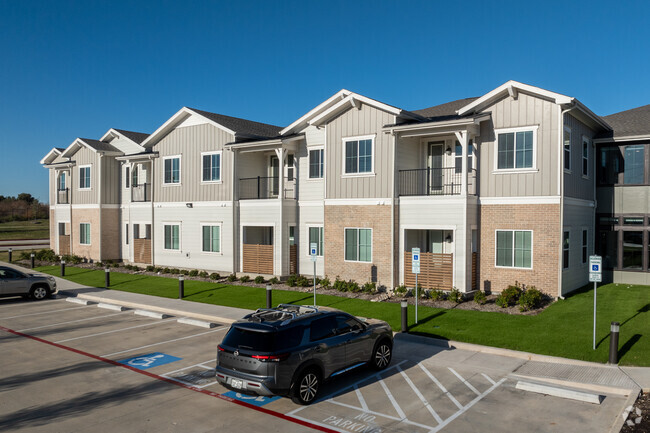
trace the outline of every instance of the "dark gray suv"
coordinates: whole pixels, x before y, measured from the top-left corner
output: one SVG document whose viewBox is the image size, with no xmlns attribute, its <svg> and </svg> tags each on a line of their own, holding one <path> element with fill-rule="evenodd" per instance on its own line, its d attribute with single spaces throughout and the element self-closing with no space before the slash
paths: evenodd
<svg viewBox="0 0 650 433">
<path fill-rule="evenodd" d="M 216 374 L 217 380 L 226 387 L 241 392 L 262 395 L 288 395 L 298 404 L 310 404 L 315 400 L 322 381 L 366 364 L 378 369 L 386 368 L 391 361 L 393 340 L 392 330 L 386 322 L 374 319 L 360 319 L 342 311 L 331 308 L 281 304 L 278 308 L 257 310 L 234 323 L 218 347 Z"/>
</svg>

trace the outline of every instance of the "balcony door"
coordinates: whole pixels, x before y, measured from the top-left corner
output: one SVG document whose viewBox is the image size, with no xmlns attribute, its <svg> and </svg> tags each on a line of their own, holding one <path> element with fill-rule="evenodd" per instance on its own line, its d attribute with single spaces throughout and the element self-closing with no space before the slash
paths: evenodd
<svg viewBox="0 0 650 433">
<path fill-rule="evenodd" d="M 279 194 L 279 160 L 277 156 L 273 155 L 270 158 L 269 167 L 270 187 L 270 195 L 276 198 Z"/>
<path fill-rule="evenodd" d="M 443 187 L 443 170 L 444 146 L 444 142 L 429 142 L 428 151 L 428 168 L 430 168 L 430 189 L 433 191 L 441 191 Z"/>
</svg>

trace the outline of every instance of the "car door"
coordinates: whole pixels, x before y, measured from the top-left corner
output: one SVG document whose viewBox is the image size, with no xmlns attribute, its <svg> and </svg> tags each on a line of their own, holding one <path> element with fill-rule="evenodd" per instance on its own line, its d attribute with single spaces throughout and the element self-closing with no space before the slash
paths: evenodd
<svg viewBox="0 0 650 433">
<path fill-rule="evenodd" d="M 371 331 L 367 327 L 354 317 L 347 315 L 341 315 L 336 317 L 341 327 L 347 328 L 346 361 L 348 366 L 352 366 L 357 364 L 366 362 L 370 359 L 373 346 L 373 342 L 371 336 Z"/>
<path fill-rule="evenodd" d="M 24 274 L 18 272 L 11 269 L 5 269 L 3 282 L 4 282 L 3 294 L 24 294 L 28 292 L 29 288 L 27 286 L 28 280 Z"/>
<path fill-rule="evenodd" d="M 314 352 L 314 357 L 322 362 L 324 373 L 324 377 L 328 377 L 333 373 L 345 367 L 346 365 L 346 345 L 348 340 L 348 336 L 339 333 L 337 329 L 337 322 L 335 316 L 326 316 L 312 321 L 310 325 L 310 341 L 315 343 Z"/>
</svg>

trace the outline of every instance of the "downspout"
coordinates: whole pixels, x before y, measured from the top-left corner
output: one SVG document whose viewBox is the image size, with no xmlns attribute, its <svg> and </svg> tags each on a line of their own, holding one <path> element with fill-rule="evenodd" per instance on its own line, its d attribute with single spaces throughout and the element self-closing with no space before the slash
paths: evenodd
<svg viewBox="0 0 650 433">
<path fill-rule="evenodd" d="M 563 294 L 562 282 L 563 272 L 563 246 L 564 224 L 564 147 L 563 143 L 564 123 L 564 115 L 575 108 L 575 102 L 574 100 L 568 108 L 559 111 L 558 128 L 558 144 L 559 142 L 558 172 L 559 180 L 558 178 L 559 210 L 559 232 L 560 234 L 558 268 L 558 299 L 564 299 Z"/>
<path fill-rule="evenodd" d="M 395 170 L 396 148 L 397 140 L 394 131 L 391 131 L 392 145 L 393 149 L 391 173 L 391 275 L 390 290 L 392 291 L 395 286 L 395 212 L 396 204 L 395 189 L 396 191 L 395 182 Z"/>
<path fill-rule="evenodd" d="M 102 259 L 102 186 L 101 182 L 102 176 L 101 177 L 102 172 L 103 156 L 104 156 L 101 152 L 99 155 L 99 160 L 97 178 L 97 187 L 98 189 L 97 193 L 98 197 L 99 217 L 99 239 L 98 243 L 99 249 L 98 259 L 101 263 Z"/>
<path fill-rule="evenodd" d="M 154 203 L 154 189 L 155 191 L 154 184 L 155 172 L 154 167 L 156 158 L 153 157 L 150 159 L 151 163 L 151 172 L 149 176 L 149 180 L 151 187 L 151 228 L 150 232 L 151 238 L 151 246 L 150 244 L 151 252 L 151 261 L 152 266 L 155 266 L 155 247 L 154 249 L 155 241 L 155 232 L 154 209 L 155 208 Z"/>
</svg>

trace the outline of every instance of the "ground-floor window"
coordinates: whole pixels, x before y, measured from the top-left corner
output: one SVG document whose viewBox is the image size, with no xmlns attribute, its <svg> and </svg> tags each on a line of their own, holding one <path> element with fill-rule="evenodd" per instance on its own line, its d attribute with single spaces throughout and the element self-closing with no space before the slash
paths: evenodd
<svg viewBox="0 0 650 433">
<path fill-rule="evenodd" d="M 532 231 L 500 230 L 496 230 L 496 266 L 504 267 L 527 268 L 532 268 Z"/>
<path fill-rule="evenodd" d="M 603 267 L 611 269 L 633 271 L 650 271 L 650 225 L 647 215 L 623 215 L 619 216 L 599 215 L 597 219 L 598 229 L 596 252 L 603 257 Z"/>
<path fill-rule="evenodd" d="M 220 226 L 216 225 L 202 225 L 202 252 L 220 252 Z"/>
<path fill-rule="evenodd" d="M 90 245 L 91 241 L 90 228 L 90 223 L 81 223 L 80 226 L 80 232 L 79 243 L 83 245 Z"/>
<path fill-rule="evenodd" d="M 643 270 L 643 250 L 644 244 L 642 231 L 622 231 L 623 239 L 622 269 L 635 270 Z"/>
<path fill-rule="evenodd" d="M 345 260 L 347 261 L 372 262 L 372 229 L 358 228 L 345 228 Z"/>
<path fill-rule="evenodd" d="M 171 224 L 167 225 L 167 223 L 164 227 L 164 249 L 169 250 L 179 250 L 179 237 L 180 227 L 179 225 Z"/>
<path fill-rule="evenodd" d="M 563 238 L 563 269 L 565 269 L 569 268 L 570 245 L 570 232 L 568 231 L 564 231 Z"/>
<path fill-rule="evenodd" d="M 587 261 L 588 251 L 588 231 L 583 229 L 582 234 L 582 262 L 584 265 Z"/>
<path fill-rule="evenodd" d="M 309 227 L 309 244 L 307 245 L 308 249 L 308 254 L 310 254 L 310 250 L 312 242 L 317 244 L 317 256 L 323 256 L 323 236 L 324 232 L 323 227 Z"/>
</svg>

